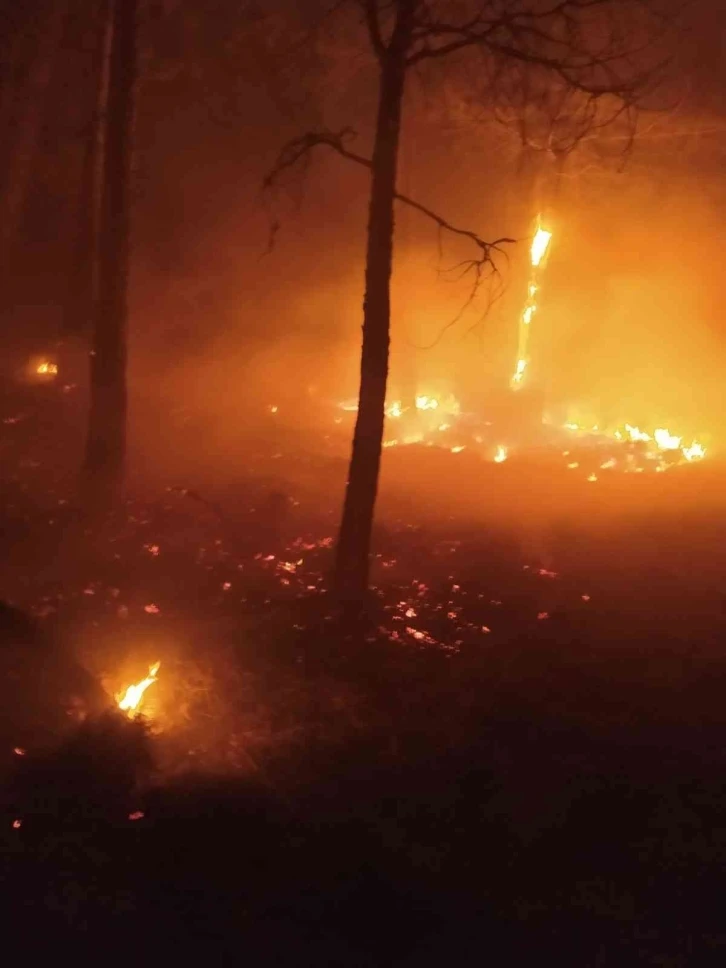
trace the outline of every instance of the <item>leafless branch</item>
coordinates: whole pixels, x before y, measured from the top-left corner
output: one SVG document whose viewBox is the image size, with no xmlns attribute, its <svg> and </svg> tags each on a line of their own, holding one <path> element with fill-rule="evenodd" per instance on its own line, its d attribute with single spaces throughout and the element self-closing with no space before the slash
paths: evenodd
<svg viewBox="0 0 726 968">
<path fill-rule="evenodd" d="M 386 47 L 383 39 L 379 15 L 378 3 L 374 0 L 361 0 L 364 10 L 365 17 L 371 45 L 378 58 L 382 60 L 386 51 Z"/>
<path fill-rule="evenodd" d="M 290 142 L 283 147 L 274 166 L 263 181 L 263 188 L 269 190 L 278 182 L 283 173 L 306 161 L 311 151 L 318 146 L 329 147 L 345 158 L 369 169 L 373 166 L 371 160 L 349 149 L 346 145 L 355 135 L 350 128 L 337 132 L 320 131 L 308 133 Z M 488 242 L 474 231 L 456 226 L 410 196 L 396 191 L 395 199 L 421 213 L 436 224 L 439 229 L 471 241 L 478 251 L 478 255 L 459 264 L 474 276 L 473 299 L 485 272 L 490 269 L 496 272 L 494 256 L 503 252 L 502 246 L 515 243 L 514 239 L 505 237 Z"/>
</svg>

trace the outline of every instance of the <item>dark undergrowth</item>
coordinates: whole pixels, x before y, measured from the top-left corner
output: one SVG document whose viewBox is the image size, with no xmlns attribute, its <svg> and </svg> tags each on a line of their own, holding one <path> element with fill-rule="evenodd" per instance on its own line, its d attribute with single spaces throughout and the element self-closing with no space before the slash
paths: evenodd
<svg viewBox="0 0 726 968">
<path fill-rule="evenodd" d="M 724 661 L 718 550 L 702 541 L 698 557 L 684 528 L 668 543 L 634 545 L 632 531 L 598 547 L 573 538 L 544 562 L 495 529 L 390 518 L 377 537 L 374 602 L 368 627 L 353 630 L 339 622 L 326 594 L 332 532 L 326 514 L 302 513 L 285 482 L 250 477 L 236 502 L 219 506 L 210 495 L 176 486 L 130 502 L 107 522 L 92 527 L 74 508 L 63 478 L 39 480 L 42 459 L 8 451 L 1 512 L 6 538 L 0 594 L 25 612 L 0 612 L 3 683 L 1 868 L 6 923 L 28 957 L 72 957 L 75 963 L 236 962 L 264 965 L 438 965 L 706 966 L 722 964 L 726 939 L 721 908 L 726 863 Z M 137 720 L 118 712 L 113 696 L 159 660 L 162 667 Z"/>
</svg>

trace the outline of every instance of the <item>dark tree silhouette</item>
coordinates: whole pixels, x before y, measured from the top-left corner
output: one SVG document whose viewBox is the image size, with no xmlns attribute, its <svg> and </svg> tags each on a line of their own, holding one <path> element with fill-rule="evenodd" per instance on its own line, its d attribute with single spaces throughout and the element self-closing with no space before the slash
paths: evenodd
<svg viewBox="0 0 726 968">
<path fill-rule="evenodd" d="M 398 156 L 407 76 L 413 67 L 444 58 L 457 62 L 460 57 L 478 55 L 481 71 L 489 71 L 500 88 L 514 71 L 520 76 L 524 68 L 537 78 L 537 88 L 551 79 L 559 88 L 579 92 L 590 104 L 613 98 L 628 107 L 634 106 L 656 75 L 658 66 L 648 54 L 660 32 L 659 10 L 645 0 L 420 0 L 359 0 L 370 44 L 379 66 L 378 106 L 371 162 L 346 152 L 339 136 L 311 134 L 286 147 L 273 173 L 273 177 L 322 142 L 371 167 L 371 180 L 367 240 L 359 405 L 335 563 L 335 589 L 342 603 L 362 609 L 367 598 L 372 530 L 379 475 L 384 426 L 389 352 L 390 312 L 390 282 L 393 263 L 394 209 Z"/>
<path fill-rule="evenodd" d="M 101 163 L 103 156 L 103 135 L 108 87 L 108 43 L 110 39 L 110 26 L 107 0 L 98 4 L 94 4 L 84 22 L 84 36 L 89 42 L 88 74 L 89 90 L 86 100 L 87 122 L 82 131 L 82 157 L 78 181 L 75 223 L 75 241 L 63 314 L 63 330 L 65 334 L 82 333 L 86 336 L 90 333 L 98 279 L 97 239 L 98 235 L 101 179 Z"/>
<path fill-rule="evenodd" d="M 58 2 L 50 5 L 47 16 L 36 26 L 22 24 L 17 30 L 17 36 L 11 41 L 9 59 L 0 96 L 0 117 L 4 125 L 4 145 L 5 163 L 0 194 L 0 274 L 7 273 L 12 248 L 17 242 L 43 127 L 44 111 L 68 11 L 68 3 Z M 14 61 L 28 59 L 25 81 L 14 84 L 13 71 L 19 72 Z"/>
<path fill-rule="evenodd" d="M 127 389 L 126 382 L 127 354 L 127 290 L 129 263 L 129 222 L 133 111 L 137 63 L 137 22 L 138 0 L 113 0 L 111 8 L 111 36 L 98 241 L 98 294 L 95 301 L 90 374 L 90 407 L 83 476 L 83 489 L 86 505 L 100 510 L 110 506 L 122 487 L 126 452 Z"/>
</svg>

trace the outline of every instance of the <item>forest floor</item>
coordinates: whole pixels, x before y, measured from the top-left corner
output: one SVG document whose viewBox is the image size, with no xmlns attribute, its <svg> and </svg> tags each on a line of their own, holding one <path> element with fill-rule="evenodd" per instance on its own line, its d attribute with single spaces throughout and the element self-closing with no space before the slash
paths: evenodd
<svg viewBox="0 0 726 968">
<path fill-rule="evenodd" d="M 721 965 L 726 938 L 720 903 L 726 866 L 726 729 L 722 518 L 699 499 L 612 524 L 602 531 L 571 522 L 542 547 L 446 501 L 425 512 L 411 495 L 386 494 L 377 541 L 374 618 L 364 633 L 351 634 L 334 619 L 326 593 L 336 510 L 310 484 L 318 477 L 340 478 L 340 463 L 291 448 L 284 471 L 250 473 L 215 493 L 202 473 L 135 495 L 116 516 L 92 532 L 73 508 L 69 471 L 77 455 L 64 439 L 66 416 L 47 394 L 3 401 L 0 596 L 22 608 L 95 675 L 111 697 L 160 661 L 159 679 L 147 693 L 143 736 L 128 722 L 128 742 L 150 764 L 128 785 L 117 734 L 89 735 L 82 777 L 67 752 L 81 728 L 71 723 L 43 750 L 26 749 L 22 765 L 33 782 L 31 799 L 14 794 L 19 758 L 8 743 L 0 867 L 7 919 L 34 927 L 23 941 L 29 953 L 73 952 L 75 959 L 151 963 L 155 944 L 170 958 L 291 965 L 525 964 L 547 960 L 563 965 Z M 52 698 L 42 691 L 7 723 L 20 732 Z M 455 456 L 442 454 L 436 474 L 456 477 Z M 111 809 L 89 774 L 120 795 Z M 76 805 L 58 809 L 60 784 Z"/>
</svg>

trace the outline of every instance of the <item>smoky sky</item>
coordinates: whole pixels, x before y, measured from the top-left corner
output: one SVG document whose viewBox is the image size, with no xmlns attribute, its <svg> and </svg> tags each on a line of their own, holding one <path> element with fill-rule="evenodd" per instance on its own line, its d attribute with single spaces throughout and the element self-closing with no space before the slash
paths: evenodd
<svg viewBox="0 0 726 968">
<path fill-rule="evenodd" d="M 142 72 L 136 112 L 131 310 L 132 386 L 205 409 L 227 421 L 244 395 L 268 398 L 309 389 L 334 399 L 355 393 L 361 316 L 368 173 L 323 150 L 272 196 L 260 188 L 283 143 L 309 129 L 356 130 L 355 150 L 369 153 L 376 94 L 376 70 L 358 23 L 343 10 L 327 19 L 316 6 L 279 3 L 245 7 L 221 2 L 199 5 L 178 2 L 150 8 L 141 27 Z M 645 112 L 629 152 L 611 152 L 606 165 L 574 152 L 552 210 L 554 236 L 531 345 L 533 374 L 561 408 L 645 422 L 669 420 L 718 436 L 719 371 L 725 362 L 722 299 L 723 160 L 726 153 L 726 84 L 721 66 L 724 49 L 723 17 L 712 4 L 692 2 L 683 13 L 661 112 Z M 537 213 L 517 170 L 517 140 L 485 116 L 472 121 L 449 90 L 422 72 L 409 85 L 399 170 L 399 187 L 454 222 L 491 239 L 508 234 L 519 239 L 465 312 L 470 282 L 446 271 L 468 253 L 414 212 L 397 209 L 392 331 L 392 392 L 431 388 L 475 401 L 508 382 L 515 350 L 528 226 Z M 44 113 L 42 152 L 34 161 L 33 183 L 2 318 L 10 339 L 44 341 L 57 336 L 78 177 L 78 134 L 88 93 L 83 28 L 70 16 Z M 41 22 L 48 4 L 37 2 L 17 30 Z M 279 226 L 270 249 L 270 226 Z"/>
</svg>

